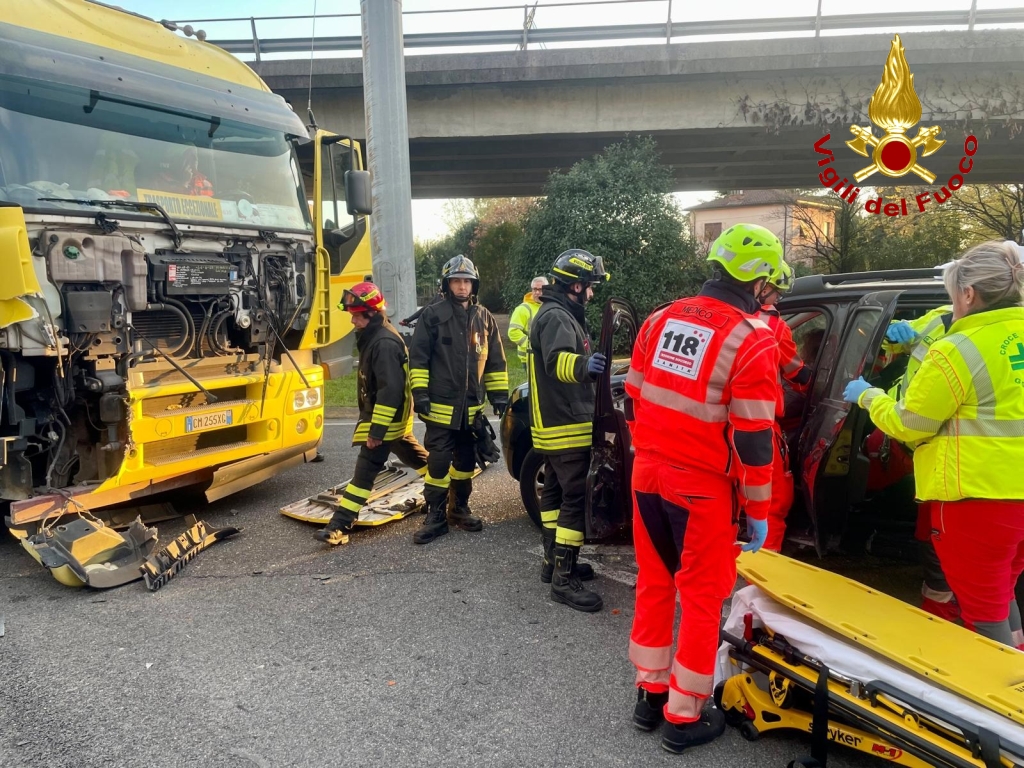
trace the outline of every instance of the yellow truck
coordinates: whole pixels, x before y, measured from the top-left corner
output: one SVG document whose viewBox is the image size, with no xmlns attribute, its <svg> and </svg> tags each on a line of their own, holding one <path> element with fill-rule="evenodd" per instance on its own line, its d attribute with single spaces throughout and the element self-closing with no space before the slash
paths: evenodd
<svg viewBox="0 0 1024 768">
<path fill-rule="evenodd" d="M 325 379 L 351 367 L 352 324 L 336 308 L 342 289 L 369 275 L 369 179 L 355 141 L 311 128 L 246 65 L 216 46 L 175 32 L 173 26 L 87 0 L 20 0 L 0 6 L 0 509 L 11 532 L 23 541 L 70 512 L 97 517 L 156 494 L 192 487 L 205 490 L 208 500 L 218 499 L 313 457 L 323 432 Z"/>
</svg>

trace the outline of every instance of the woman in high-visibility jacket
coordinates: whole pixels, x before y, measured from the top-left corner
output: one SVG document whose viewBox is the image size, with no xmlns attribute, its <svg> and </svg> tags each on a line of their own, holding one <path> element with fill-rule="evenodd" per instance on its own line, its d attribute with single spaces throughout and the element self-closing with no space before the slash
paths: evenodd
<svg viewBox="0 0 1024 768">
<path fill-rule="evenodd" d="M 976 246 L 946 268 L 943 281 L 953 303 L 953 322 L 946 336 L 933 343 L 900 401 L 860 379 L 848 383 L 844 398 L 868 410 L 874 423 L 886 434 L 915 446 L 914 461 L 917 499 L 932 502 L 931 534 L 945 574 L 959 602 L 965 626 L 1012 647 L 1022 643 L 1011 634 L 1009 617 L 1016 609 L 1013 586 L 1024 569 L 1024 474 L 1017 469 L 1024 461 L 1024 270 L 1015 243 L 995 241 Z"/>
</svg>

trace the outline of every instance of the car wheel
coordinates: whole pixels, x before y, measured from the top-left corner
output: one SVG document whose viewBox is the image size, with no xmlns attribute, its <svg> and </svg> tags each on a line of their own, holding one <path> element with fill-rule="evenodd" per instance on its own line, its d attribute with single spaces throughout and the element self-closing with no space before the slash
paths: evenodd
<svg viewBox="0 0 1024 768">
<path fill-rule="evenodd" d="M 530 518 L 537 527 L 541 528 L 540 509 L 540 499 L 543 486 L 545 465 L 544 456 L 531 448 L 524 457 L 519 476 L 520 491 L 524 506 Z"/>
</svg>

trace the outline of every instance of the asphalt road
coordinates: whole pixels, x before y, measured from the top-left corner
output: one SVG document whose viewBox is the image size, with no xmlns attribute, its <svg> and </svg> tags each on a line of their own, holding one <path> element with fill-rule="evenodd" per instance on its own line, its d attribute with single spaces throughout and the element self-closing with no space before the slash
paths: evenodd
<svg viewBox="0 0 1024 768">
<path fill-rule="evenodd" d="M 606 569 L 595 584 L 605 599 L 605 611 L 589 616 L 552 603 L 539 579 L 538 534 L 526 517 L 504 465 L 493 466 L 477 480 L 472 507 L 486 521 L 483 533 L 454 532 L 423 548 L 410 540 L 422 516 L 358 532 L 349 545 L 331 549 L 313 540 L 313 527 L 278 515 L 279 507 L 348 478 L 354 462 L 349 425 L 331 424 L 324 444 L 327 461 L 301 467 L 216 504 L 184 509 L 215 525 L 239 525 L 242 535 L 205 550 L 162 590 L 150 594 L 140 582 L 107 592 L 68 589 L 55 582 L 5 534 L 0 545 L 0 606 L 7 630 L 0 640 L 0 767 L 189 766 L 248 768 L 255 766 L 729 766 L 780 768 L 810 747 L 803 737 L 770 735 L 750 744 L 732 730 L 712 745 L 676 757 L 660 750 L 657 735 L 639 733 L 629 722 L 635 695 L 627 645 L 633 610 L 630 555 L 620 549 L 598 550 L 595 561 Z M 837 750 L 831 766 L 873 766 L 874 761 Z M 160 524 L 162 541 L 181 531 L 181 524 Z"/>
</svg>

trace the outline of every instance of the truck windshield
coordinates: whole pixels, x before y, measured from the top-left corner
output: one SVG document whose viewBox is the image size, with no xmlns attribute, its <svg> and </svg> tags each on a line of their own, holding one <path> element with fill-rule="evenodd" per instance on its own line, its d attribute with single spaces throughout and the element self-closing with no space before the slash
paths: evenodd
<svg viewBox="0 0 1024 768">
<path fill-rule="evenodd" d="M 159 203 L 175 220 L 234 226 L 311 231 L 312 227 L 293 146 L 284 134 L 256 126 L 133 103 L 94 91 L 0 76 L 0 202 L 15 203 L 29 210 L 61 212 L 99 210 L 82 204 L 46 201 L 42 198 L 124 200 Z"/>
</svg>

